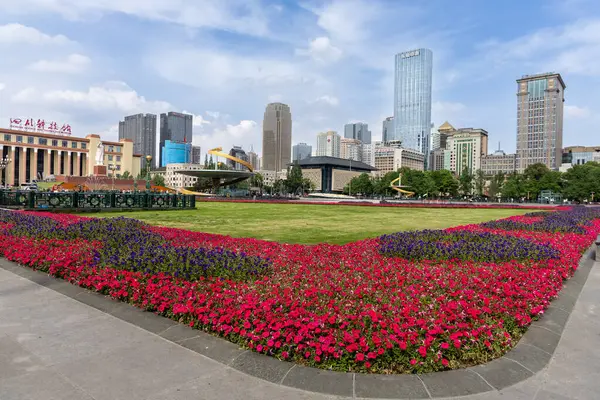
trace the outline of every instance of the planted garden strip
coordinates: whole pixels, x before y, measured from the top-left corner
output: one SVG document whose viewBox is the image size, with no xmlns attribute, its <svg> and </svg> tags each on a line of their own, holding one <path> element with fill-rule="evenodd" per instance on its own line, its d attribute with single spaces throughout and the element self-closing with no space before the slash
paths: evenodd
<svg viewBox="0 0 600 400">
<path fill-rule="evenodd" d="M 159 234 L 166 243 L 180 248 L 225 249 L 238 256 L 257 257 L 271 264 L 263 275 L 238 279 L 210 276 L 191 281 L 167 272 L 147 272 L 143 269 L 124 268 L 97 261 L 98 242 L 93 235 L 64 239 L 49 239 L 45 228 L 42 237 L 24 236 L 16 218 L 0 214 L 4 232 L 0 236 L 4 256 L 80 285 L 221 336 L 254 351 L 306 365 L 342 371 L 381 373 L 428 372 L 472 366 L 498 357 L 514 346 L 532 320 L 541 315 L 577 267 L 578 260 L 600 231 L 599 213 L 591 213 L 580 224 L 583 233 L 573 233 L 493 229 L 480 226 L 464 227 L 457 230 L 485 231 L 547 245 L 558 251 L 558 257 L 494 262 L 465 259 L 413 261 L 382 255 L 378 238 L 341 246 L 329 245 L 301 246 L 232 238 L 173 229 L 151 228 L 132 222 L 123 225 L 124 233 L 136 237 Z M 69 227 L 82 222 L 76 218 L 71 225 L 66 218 L 60 223 L 68 228 L 58 232 L 88 231 Z M 582 214 L 579 209 L 560 212 Z M 566 216 L 565 221 L 576 217 Z"/>
</svg>

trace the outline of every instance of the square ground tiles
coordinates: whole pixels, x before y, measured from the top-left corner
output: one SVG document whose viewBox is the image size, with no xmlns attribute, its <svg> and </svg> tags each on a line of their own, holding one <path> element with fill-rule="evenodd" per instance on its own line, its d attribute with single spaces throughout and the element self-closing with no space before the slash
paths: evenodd
<svg viewBox="0 0 600 400">
<path fill-rule="evenodd" d="M 152 395 L 168 389 L 173 388 L 226 367 L 218 363 L 196 354 L 149 333 L 145 333 L 144 340 L 128 347 L 122 348 L 105 353 L 100 357 L 93 356 L 79 359 L 72 362 L 54 365 L 54 368 L 97 400 L 127 400 L 146 399 Z M 119 335 L 119 329 L 115 329 L 115 335 Z"/>
<path fill-rule="evenodd" d="M 28 374 L 4 380 L 0 380 L 0 399 L 5 400 L 94 400 L 90 396 L 85 393 L 68 382 L 59 375 L 48 369 L 29 373 Z"/>
</svg>

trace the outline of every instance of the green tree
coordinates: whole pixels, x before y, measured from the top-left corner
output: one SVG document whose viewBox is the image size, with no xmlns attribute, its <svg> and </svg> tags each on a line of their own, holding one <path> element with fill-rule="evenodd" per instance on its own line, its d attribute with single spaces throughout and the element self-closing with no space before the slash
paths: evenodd
<svg viewBox="0 0 600 400">
<path fill-rule="evenodd" d="M 283 194 L 285 189 L 285 181 L 280 179 L 276 179 L 273 185 L 273 193 L 276 194 Z"/>
<path fill-rule="evenodd" d="M 284 182 L 285 187 L 289 193 L 297 193 L 302 190 L 303 183 L 303 178 L 302 171 L 299 165 L 296 162 L 291 168 L 285 181 Z"/>
<path fill-rule="evenodd" d="M 503 186 L 502 193 L 504 198 L 512 199 L 517 200 L 520 198 L 525 197 L 527 193 L 525 185 L 525 180 L 524 175 L 517 173 L 513 173 L 507 179 Z"/>
<path fill-rule="evenodd" d="M 459 178 L 459 189 L 462 195 L 469 195 L 472 193 L 473 187 L 473 176 L 468 168 L 465 168 Z"/>
<path fill-rule="evenodd" d="M 165 180 L 163 175 L 156 174 L 152 177 L 151 182 L 152 184 L 156 186 L 165 186 Z"/>
<path fill-rule="evenodd" d="M 208 169 L 214 170 L 216 169 L 216 165 L 213 159 L 212 155 L 211 153 L 208 163 Z"/>
<path fill-rule="evenodd" d="M 488 193 L 490 197 L 495 198 L 497 197 L 497 195 L 502 193 L 502 191 L 505 179 L 505 176 L 503 172 L 499 172 L 491 178 L 491 179 L 490 185 Z"/>
<path fill-rule="evenodd" d="M 131 179 L 132 177 L 131 173 L 128 171 L 124 171 L 121 175 L 121 179 Z"/>
<path fill-rule="evenodd" d="M 478 169 L 479 170 L 476 170 L 474 178 L 475 182 L 475 189 L 478 196 L 483 196 L 485 191 L 486 178 L 482 170 Z"/>
<path fill-rule="evenodd" d="M 344 190 L 344 194 L 350 194 L 355 195 L 359 194 L 367 196 L 372 196 L 375 192 L 375 180 L 370 177 L 368 173 L 363 173 L 360 175 L 352 178 L 349 184 L 345 186 Z"/>
<path fill-rule="evenodd" d="M 440 170 L 438 171 L 432 171 L 431 176 L 436 186 L 436 190 L 441 197 L 452 196 L 457 196 L 459 183 L 449 170 Z"/>
<path fill-rule="evenodd" d="M 536 200 L 540 194 L 541 190 L 551 190 L 543 187 L 542 182 L 545 176 L 551 172 L 545 164 L 540 163 L 536 163 L 529 166 L 525 169 L 523 173 L 524 189 L 526 197 L 530 200 Z"/>
<path fill-rule="evenodd" d="M 564 185 L 563 194 L 565 198 L 578 201 L 592 200 L 592 193 L 594 193 L 593 197 L 596 202 L 600 197 L 600 164 L 596 162 L 589 162 L 581 165 L 575 165 L 563 174 Z"/>
<path fill-rule="evenodd" d="M 264 183 L 264 179 L 263 175 L 259 173 L 255 173 L 249 180 L 250 186 L 259 188 L 259 193 L 262 195 Z"/>
<path fill-rule="evenodd" d="M 208 154 L 205 154 L 204 167 L 205 169 L 209 169 L 209 167 Z"/>
</svg>

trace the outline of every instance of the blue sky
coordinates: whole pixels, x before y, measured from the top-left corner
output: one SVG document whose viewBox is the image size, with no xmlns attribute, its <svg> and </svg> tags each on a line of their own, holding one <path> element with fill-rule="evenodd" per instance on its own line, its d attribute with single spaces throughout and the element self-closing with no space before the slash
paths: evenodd
<svg viewBox="0 0 600 400">
<path fill-rule="evenodd" d="M 367 121 L 375 138 L 380 137 L 382 120 L 392 114 L 394 54 L 423 46 L 434 50 L 433 122 L 438 126 L 447 120 L 456 127 L 480 127 L 489 131 L 491 153 L 500 141 L 504 150 L 514 152 L 516 131 L 516 79 L 522 75 L 553 71 L 561 73 L 566 83 L 564 145 L 600 145 L 600 24 L 600 3 L 593 0 L 464 1 L 338 0 L 329 1 L 205 0 L 0 0 L 0 126 L 7 126 L 9 117 L 35 117 L 69 122 L 78 137 L 95 132 L 116 140 L 118 121 L 125 115 L 141 112 L 158 113 L 171 110 L 195 114 L 194 141 L 204 148 L 238 145 L 261 152 L 261 124 L 265 105 L 273 100 L 290 104 L 293 117 L 293 143 L 304 142 L 314 145 L 317 132 L 325 130 L 342 131 L 345 122 Z"/>
</svg>

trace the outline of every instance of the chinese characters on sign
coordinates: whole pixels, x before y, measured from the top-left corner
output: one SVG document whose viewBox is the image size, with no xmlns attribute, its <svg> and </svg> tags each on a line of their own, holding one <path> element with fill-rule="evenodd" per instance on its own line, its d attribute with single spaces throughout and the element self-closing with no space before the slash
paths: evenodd
<svg viewBox="0 0 600 400">
<path fill-rule="evenodd" d="M 402 53 L 401 58 L 407 58 L 415 56 L 418 56 L 420 54 L 419 50 L 415 50 L 415 51 L 408 52 L 406 53 Z"/>
<path fill-rule="evenodd" d="M 70 125 L 65 123 L 61 126 L 53 121 L 46 121 L 42 119 L 38 119 L 28 118 L 24 119 L 20 118 L 10 118 L 10 129 L 18 129 L 26 131 L 55 134 L 62 135 L 71 135 L 72 131 Z"/>
</svg>

